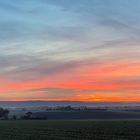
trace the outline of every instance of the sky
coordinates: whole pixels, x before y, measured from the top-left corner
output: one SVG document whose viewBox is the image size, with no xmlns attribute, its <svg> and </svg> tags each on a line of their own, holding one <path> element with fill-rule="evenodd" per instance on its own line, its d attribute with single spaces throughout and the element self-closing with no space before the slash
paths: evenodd
<svg viewBox="0 0 140 140">
<path fill-rule="evenodd" d="M 0 101 L 40 100 L 73 101 L 121 102 L 140 101 L 140 13 L 140 0 L 0 0 Z"/>
</svg>

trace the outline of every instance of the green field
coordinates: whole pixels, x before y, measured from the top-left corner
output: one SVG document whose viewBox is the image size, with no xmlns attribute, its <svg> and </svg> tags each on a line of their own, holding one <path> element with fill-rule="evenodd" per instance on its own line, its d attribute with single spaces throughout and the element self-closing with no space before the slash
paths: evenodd
<svg viewBox="0 0 140 140">
<path fill-rule="evenodd" d="M 0 140 L 140 140 L 140 121 L 94 121 L 46 121 L 30 120 L 24 121 L 20 120 L 12 121 L 8 120 L 10 121 L 0 121 Z"/>
</svg>

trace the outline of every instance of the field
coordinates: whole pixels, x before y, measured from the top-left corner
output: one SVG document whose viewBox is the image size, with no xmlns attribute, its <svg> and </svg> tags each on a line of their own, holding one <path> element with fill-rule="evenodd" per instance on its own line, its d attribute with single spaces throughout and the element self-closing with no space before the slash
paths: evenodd
<svg viewBox="0 0 140 140">
<path fill-rule="evenodd" d="M 27 121 L 20 120 L 12 121 L 8 120 L 10 121 L 0 121 L 0 140 L 140 140 L 140 121 L 57 121 L 31 120 L 25 120 Z"/>
<path fill-rule="evenodd" d="M 36 117 L 37 116 L 42 117 L 46 117 L 50 120 L 70 120 L 75 119 L 73 120 L 78 119 L 78 120 L 81 119 L 104 119 L 106 120 L 115 119 L 119 120 L 118 119 L 122 120 L 123 119 L 140 119 L 140 111 L 120 111 L 114 110 L 116 111 L 102 110 L 81 110 L 79 111 L 59 111 L 43 112 L 38 112 L 34 113 Z"/>
</svg>

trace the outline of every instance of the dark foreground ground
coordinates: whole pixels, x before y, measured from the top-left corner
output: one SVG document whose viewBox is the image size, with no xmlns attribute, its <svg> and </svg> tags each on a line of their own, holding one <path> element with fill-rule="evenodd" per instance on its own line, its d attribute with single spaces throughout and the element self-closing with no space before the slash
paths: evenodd
<svg viewBox="0 0 140 140">
<path fill-rule="evenodd" d="M 19 120 L 13 121 L 8 120 L 10 121 L 0 121 L 0 140 L 140 140 L 140 121 L 87 121 L 58 121 L 30 120 L 23 121 Z"/>
<path fill-rule="evenodd" d="M 79 111 L 58 111 L 42 112 L 38 112 L 34 113 L 35 116 L 42 117 L 46 117 L 50 120 L 70 120 L 75 119 L 73 120 L 78 119 L 76 120 L 83 119 L 103 119 L 107 120 L 114 119 L 121 119 L 119 120 L 126 119 L 140 119 L 140 111 L 120 111 L 114 110 L 116 111 L 102 110 L 81 110 Z"/>
</svg>

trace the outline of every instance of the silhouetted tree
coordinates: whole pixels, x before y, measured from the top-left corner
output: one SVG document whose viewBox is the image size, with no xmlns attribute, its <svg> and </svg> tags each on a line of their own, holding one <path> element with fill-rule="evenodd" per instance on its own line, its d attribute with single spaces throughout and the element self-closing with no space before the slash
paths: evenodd
<svg viewBox="0 0 140 140">
<path fill-rule="evenodd" d="M 31 119 L 31 117 L 33 113 L 31 112 L 27 112 L 26 115 L 28 119 Z"/>
<path fill-rule="evenodd" d="M 9 110 L 7 109 L 0 108 L 0 118 L 4 117 L 2 118 L 7 119 L 8 119 Z"/>
</svg>

